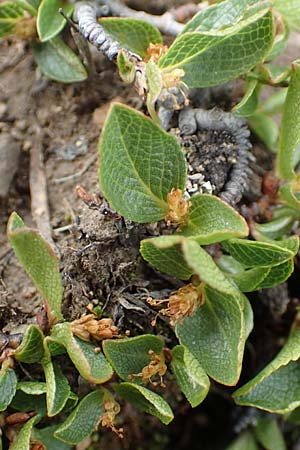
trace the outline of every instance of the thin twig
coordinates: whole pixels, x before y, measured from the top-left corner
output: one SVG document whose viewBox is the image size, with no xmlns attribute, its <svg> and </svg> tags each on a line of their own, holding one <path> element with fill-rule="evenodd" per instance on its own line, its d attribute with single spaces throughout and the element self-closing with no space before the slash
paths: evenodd
<svg viewBox="0 0 300 450">
<path fill-rule="evenodd" d="M 81 177 L 90 167 L 97 159 L 97 154 L 96 154 L 92 156 L 92 157 L 82 169 L 78 172 L 74 174 L 59 178 L 55 178 L 54 181 L 57 184 L 64 183 L 64 182 L 73 180 Z"/>
<path fill-rule="evenodd" d="M 48 242 L 56 252 L 57 250 L 52 238 L 52 231 L 50 223 L 50 216 L 48 204 L 47 185 L 47 181 L 44 169 L 42 146 L 42 132 L 40 127 L 36 125 L 35 141 L 33 144 L 30 155 L 30 182 L 31 204 L 31 210 L 33 218 L 36 223 L 37 227 L 41 234 Z"/>
<path fill-rule="evenodd" d="M 110 10 L 111 15 L 115 16 L 126 17 L 134 18 L 143 20 L 150 23 L 158 28 L 162 33 L 173 36 L 180 34 L 184 27 L 184 25 L 176 21 L 172 12 L 167 12 L 160 16 L 147 13 L 143 11 L 137 11 L 130 8 L 124 5 L 118 0 L 100 0 L 99 3 L 108 6 Z"/>
</svg>

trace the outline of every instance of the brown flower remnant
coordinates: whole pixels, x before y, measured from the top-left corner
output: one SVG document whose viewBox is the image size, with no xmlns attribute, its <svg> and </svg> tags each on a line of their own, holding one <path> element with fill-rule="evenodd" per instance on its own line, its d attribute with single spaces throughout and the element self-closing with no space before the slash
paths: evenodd
<svg viewBox="0 0 300 450">
<path fill-rule="evenodd" d="M 161 44 L 154 44 L 150 43 L 149 47 L 147 48 L 147 52 L 144 60 L 145 62 L 149 62 L 151 58 L 156 64 L 160 58 L 167 52 L 168 48 L 168 46 Z"/>
<path fill-rule="evenodd" d="M 159 306 L 164 303 L 168 301 L 168 307 L 160 310 L 159 313 L 170 318 L 170 324 L 174 327 L 177 320 L 182 321 L 186 317 L 190 317 L 194 314 L 195 310 L 203 304 L 202 292 L 194 286 L 192 284 L 188 284 L 172 294 L 168 299 L 164 300 L 157 300 L 152 298 L 148 298 L 147 301 L 151 306 Z M 152 324 L 154 326 L 156 322 L 156 317 Z"/>
<path fill-rule="evenodd" d="M 103 406 L 105 410 L 104 414 L 100 417 L 99 424 L 104 427 L 109 428 L 114 432 L 121 438 L 123 438 L 124 429 L 122 428 L 117 429 L 114 424 L 115 419 L 116 415 L 118 415 L 120 411 L 120 405 L 114 399 L 110 398 L 105 401 Z"/>
<path fill-rule="evenodd" d="M 183 194 L 181 189 L 172 189 L 172 191 L 168 193 L 167 197 L 168 205 L 168 211 L 165 220 L 167 223 L 167 225 L 171 225 L 171 223 L 175 223 L 179 225 L 183 225 L 187 223 L 189 216 L 189 209 L 192 205 L 192 202 L 188 201 L 188 202 L 184 199 Z"/>
<path fill-rule="evenodd" d="M 167 216 L 166 214 L 165 220 L 169 226 L 171 223 L 180 224 L 182 225 L 187 223 L 189 215 L 189 209 L 192 204 L 191 202 L 184 199 L 183 193 L 181 189 L 174 189 L 167 195 L 168 209 Z"/>
<path fill-rule="evenodd" d="M 167 371 L 167 367 L 165 363 L 165 358 L 164 353 L 156 354 L 153 350 L 149 350 L 148 354 L 149 354 L 151 359 L 149 364 L 142 369 L 141 373 L 129 375 L 129 379 L 133 379 L 135 377 L 141 377 L 143 382 L 150 382 L 153 386 L 157 386 L 159 382 L 153 382 L 152 379 L 157 374 L 160 378 L 160 387 L 167 387 L 163 382 L 163 377 Z"/>
<path fill-rule="evenodd" d="M 98 320 L 94 314 L 89 314 L 84 316 L 83 315 L 80 319 L 72 321 L 71 326 L 73 334 L 86 341 L 90 341 L 91 337 L 98 341 L 105 340 L 103 339 L 119 338 L 118 329 L 113 323 L 112 319 L 108 318 Z"/>
</svg>

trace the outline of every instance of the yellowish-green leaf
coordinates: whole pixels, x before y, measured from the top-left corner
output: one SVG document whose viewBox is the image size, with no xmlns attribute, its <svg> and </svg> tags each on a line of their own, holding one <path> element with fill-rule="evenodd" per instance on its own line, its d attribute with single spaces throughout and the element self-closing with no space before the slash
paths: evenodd
<svg viewBox="0 0 300 450">
<path fill-rule="evenodd" d="M 189 212 L 189 217 L 188 224 L 181 230 L 183 231 L 179 234 L 187 237 L 191 237 L 201 245 L 205 245 L 221 241 L 235 237 L 243 237 L 247 236 L 249 232 L 247 224 L 243 217 L 235 210 L 216 196 L 205 194 L 200 194 L 192 197 L 191 201 L 192 205 Z"/>
<path fill-rule="evenodd" d="M 154 222 L 163 219 L 168 210 L 167 195 L 173 188 L 184 189 L 186 174 L 186 165 L 183 153 L 175 137 L 168 134 L 143 115 L 126 106 L 114 103 L 107 117 L 102 134 L 100 145 L 100 165 L 99 176 L 101 189 L 113 208 L 120 214 L 129 219 L 139 223 Z"/>
<path fill-rule="evenodd" d="M 182 345 L 178 345 L 172 349 L 172 355 L 171 368 L 175 378 L 181 390 L 193 408 L 196 407 L 204 400 L 208 393 L 210 385 L 209 379 L 199 362 L 190 352 L 187 348 Z"/>
<path fill-rule="evenodd" d="M 23 10 L 17 5 L 13 1 L 4 2 L 0 3 L 0 38 L 10 34 L 13 34 L 15 29 L 16 24 L 24 17 Z"/>
<path fill-rule="evenodd" d="M 132 403 L 134 407 L 140 410 L 150 414 L 156 417 L 163 423 L 166 425 L 170 423 L 174 418 L 173 413 L 170 407 L 166 401 L 162 397 L 146 388 L 136 384 L 125 382 L 114 386 L 115 391 L 123 398 L 130 403 Z"/>
<path fill-rule="evenodd" d="M 113 375 L 113 371 L 110 365 L 102 353 L 96 353 L 94 345 L 90 343 L 73 336 L 70 323 L 62 323 L 54 326 L 49 340 L 52 340 L 65 347 L 70 358 L 82 377 L 91 382 L 97 384 L 103 383 L 109 380 Z"/>
<path fill-rule="evenodd" d="M 69 397 L 71 391 L 70 386 L 67 379 L 62 372 L 57 362 L 56 361 L 52 361 L 50 352 L 47 346 L 47 342 L 45 339 L 45 355 L 42 361 L 42 365 L 45 375 L 47 391 L 46 393 L 47 411 L 48 416 L 51 417 L 56 415 L 61 412 L 65 405 Z"/>
<path fill-rule="evenodd" d="M 125 52 L 123 50 L 118 53 L 117 59 L 117 63 L 119 71 L 119 74 L 122 80 L 127 83 L 131 83 L 134 81 L 136 72 L 135 70 L 135 66 L 134 65 L 127 56 Z"/>
<path fill-rule="evenodd" d="M 258 87 L 259 87 L 257 79 L 251 79 L 247 81 L 245 89 L 245 93 L 241 101 L 233 107 L 232 112 L 238 117 L 248 117 L 254 114 L 258 104 Z"/>
<path fill-rule="evenodd" d="M 162 90 L 163 86 L 163 82 L 162 73 L 155 62 L 151 58 L 146 67 L 146 74 L 148 86 L 147 99 L 147 106 L 149 113 L 154 121 L 159 122 L 155 110 L 155 104 Z"/>
<path fill-rule="evenodd" d="M 281 178 L 288 180 L 294 179 L 295 174 L 293 166 L 293 160 L 296 147 L 300 140 L 300 123 L 299 119 L 300 113 L 300 66 L 299 61 L 293 64 L 290 82 L 284 107 L 282 121 L 280 137 L 280 144 L 277 162 L 277 169 Z"/>
<path fill-rule="evenodd" d="M 48 305 L 50 312 L 59 319 L 62 319 L 61 306 L 63 291 L 58 262 L 57 257 L 52 248 L 37 231 L 21 226 L 21 220 L 15 212 L 11 214 L 8 224 L 8 238 L 19 260 L 23 267 L 43 296 Z"/>
<path fill-rule="evenodd" d="M 39 37 L 42 42 L 48 41 L 56 36 L 61 32 L 67 22 L 59 12 L 60 7 L 66 15 L 69 16 L 71 15 L 74 8 L 72 4 L 66 2 L 66 0 L 42 0 L 38 10 L 37 23 L 37 29 Z"/>
<path fill-rule="evenodd" d="M 34 424 L 38 421 L 39 417 L 40 416 L 34 416 L 23 425 L 19 431 L 16 439 L 10 448 L 10 450 L 30 450 L 30 440 L 32 431 Z"/>
</svg>

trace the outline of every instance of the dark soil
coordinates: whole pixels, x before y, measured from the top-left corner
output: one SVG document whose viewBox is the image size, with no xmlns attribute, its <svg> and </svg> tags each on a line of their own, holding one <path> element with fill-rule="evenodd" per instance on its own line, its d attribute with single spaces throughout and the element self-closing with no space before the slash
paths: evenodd
<svg viewBox="0 0 300 450">
<path fill-rule="evenodd" d="M 34 226 L 30 208 L 29 171 L 30 151 L 34 145 L 37 129 L 41 130 L 53 236 L 61 258 L 61 270 L 65 291 L 62 311 L 67 320 L 77 319 L 85 312 L 88 305 L 100 306 L 104 314 L 112 318 L 121 331 L 130 330 L 131 334 L 153 333 L 163 335 L 167 346 L 172 346 L 176 342 L 173 331 L 160 319 L 156 330 L 150 324 L 156 313 L 144 302 L 148 296 L 165 297 L 181 285 L 178 281 L 158 273 L 145 264 L 139 255 L 139 241 L 145 237 L 158 234 L 157 226 L 138 226 L 106 213 L 105 204 L 98 186 L 96 154 L 99 136 L 110 102 L 118 100 L 141 110 L 142 105 L 133 88 L 121 82 L 114 66 L 100 55 L 94 55 L 98 75 L 91 81 L 68 86 L 44 80 L 37 71 L 28 46 L 11 39 L 4 42 L 0 50 L 0 70 L 1 74 L 0 95 L 0 130 L 9 134 L 20 146 L 21 150 L 16 172 L 6 197 L 0 200 L 0 329 L 4 332 L 14 333 L 23 332 L 27 324 L 35 323 L 37 314 L 42 308 L 42 298 L 21 268 L 6 239 L 6 223 L 12 211 L 17 211 L 28 226 Z M 168 388 L 168 400 L 174 411 L 176 419 L 168 428 L 152 417 L 140 414 L 129 405 L 122 405 L 122 413 L 119 425 L 125 428 L 125 437 L 122 442 L 111 432 L 101 433 L 100 441 L 93 444 L 93 450 L 186 450 L 223 450 L 237 432 L 253 419 L 253 413 L 246 408 L 236 408 L 229 394 L 231 390 L 214 384 L 211 393 L 199 408 L 192 410 L 170 377 Z M 250 378 L 270 360 L 282 344 L 282 339 L 287 335 L 297 302 L 293 299 L 299 295 L 293 284 L 252 296 L 256 327 L 248 343 L 241 383 Z M 220 191 L 227 179 L 235 153 L 230 135 L 203 132 L 197 144 L 204 149 L 202 161 L 205 179 L 215 186 L 215 193 Z M 75 193 L 78 183 L 91 195 L 96 194 L 99 199 L 98 205 L 90 210 Z M 180 2 L 151 1 L 146 4 L 151 12 L 161 13 L 171 4 Z M 264 169 L 255 172 L 258 196 Z M 257 168 L 267 153 L 256 145 L 255 150 L 259 159 Z M 137 8 L 145 2 L 134 0 L 127 2 Z M 228 99 L 224 93 L 220 106 L 228 107 Z M 185 142 L 187 149 L 195 145 L 193 137 Z M 252 203 L 247 200 L 245 210 L 251 209 Z M 211 157 L 219 163 L 210 166 Z M 268 171 L 269 158 L 264 166 Z"/>
</svg>

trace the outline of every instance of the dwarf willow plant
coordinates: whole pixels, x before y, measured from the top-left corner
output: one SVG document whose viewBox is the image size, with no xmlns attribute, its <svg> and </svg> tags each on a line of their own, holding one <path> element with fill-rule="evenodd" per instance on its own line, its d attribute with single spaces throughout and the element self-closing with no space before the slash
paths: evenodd
<svg viewBox="0 0 300 450">
<path fill-rule="evenodd" d="M 34 230 L 28 229 L 17 214 L 13 213 L 8 224 L 8 237 L 21 263 L 43 296 L 51 329 L 46 336 L 35 324 L 28 326 L 21 345 L 15 350 L 8 350 L 0 372 L 0 410 L 36 411 L 21 429 L 12 449 L 29 449 L 31 440 L 42 442 L 47 449 L 68 448 L 79 443 L 99 426 L 108 427 L 122 436 L 124 431 L 116 426 L 120 407 L 115 398 L 115 394 L 167 424 L 173 419 L 173 412 L 164 398 L 154 391 L 157 383 L 168 389 L 164 376 L 169 370 L 192 407 L 198 406 L 208 394 L 211 378 L 224 385 L 235 386 L 239 380 L 246 341 L 253 327 L 253 312 L 245 293 L 278 285 L 288 279 L 294 268 L 294 259 L 298 252 L 299 238 L 289 233 L 300 216 L 300 190 L 298 173 L 300 130 L 300 69 L 298 61 L 283 69 L 272 66 L 269 62 L 283 51 L 289 32 L 289 24 L 297 24 L 300 8 L 298 1 L 227 0 L 209 7 L 195 16 L 167 50 L 157 57 L 146 51 L 150 44 L 162 42 L 159 32 L 151 25 L 145 34 L 143 23 L 126 19 L 113 19 L 108 31 L 127 49 L 148 59 L 139 64 L 140 72 L 145 74 L 147 105 L 152 119 L 124 105 L 114 103 L 109 112 L 101 135 L 99 178 L 101 190 L 114 209 L 125 218 L 138 223 L 149 223 L 164 220 L 177 226 L 172 234 L 142 240 L 140 249 L 142 257 L 155 268 L 188 283 L 165 300 L 166 306 L 159 312 L 168 317 L 179 342 L 165 358 L 163 338 L 154 335 L 120 336 L 110 319 L 102 319 L 93 313 L 70 323 L 64 320 L 61 310 L 63 292 L 57 259 L 48 243 Z M 251 223 L 251 237 L 246 221 L 237 211 L 214 195 L 196 194 L 185 201 L 186 169 L 185 156 L 176 138 L 162 129 L 156 114 L 156 102 L 162 91 L 175 87 L 185 92 L 191 88 L 218 85 L 242 75 L 245 80 L 245 97 L 232 109 L 235 115 L 249 118 L 250 126 L 272 150 L 277 149 L 277 170 L 280 188 L 272 220 L 263 224 Z M 236 403 L 279 414 L 289 414 L 288 420 L 296 422 L 300 400 L 300 320 L 296 318 L 289 337 L 279 353 L 256 377 L 234 392 L 233 397 Z M 35 54 L 40 56 L 48 45 L 58 58 L 53 44 L 63 25 L 62 19 L 49 15 L 53 20 L 47 24 L 45 18 L 51 2 L 44 0 L 0 4 L 0 25 L 12 33 L 21 15 L 20 8 L 26 4 L 38 12 L 37 27 L 42 43 L 34 44 Z M 230 450 L 251 448 L 286 449 L 276 419 L 262 418 L 231 445 Z M 67 354 L 80 375 L 95 387 L 79 401 L 69 384 L 56 357 Z M 18 381 L 13 363 L 41 364 L 46 381 Z M 136 68 L 125 52 L 119 51 L 117 62 L 122 78 L 130 82 L 136 75 Z M 263 84 L 277 85 L 280 94 L 260 103 L 258 95 Z M 267 130 L 275 130 L 271 116 L 283 104 L 283 117 L 279 139 Z M 69 413 L 67 419 L 44 429 L 37 424 L 44 418 L 54 416 Z M 220 243 L 223 255 L 216 260 L 206 251 L 205 245 Z M 153 306 L 161 306 L 165 301 L 148 299 Z M 51 11 L 57 10 L 59 2 L 52 2 Z M 15 16 L 4 14 L 4 9 L 14 11 Z"/>
</svg>

